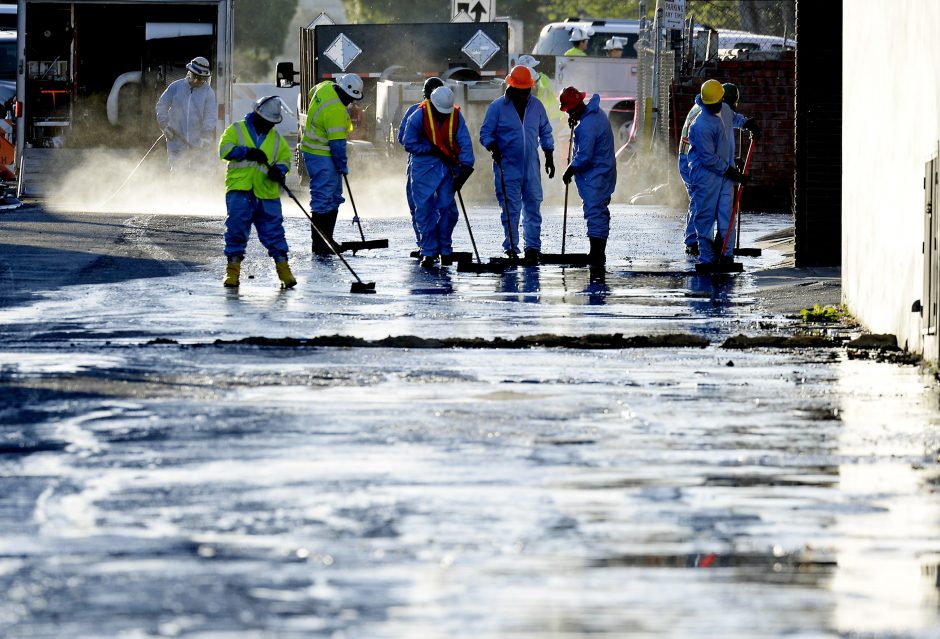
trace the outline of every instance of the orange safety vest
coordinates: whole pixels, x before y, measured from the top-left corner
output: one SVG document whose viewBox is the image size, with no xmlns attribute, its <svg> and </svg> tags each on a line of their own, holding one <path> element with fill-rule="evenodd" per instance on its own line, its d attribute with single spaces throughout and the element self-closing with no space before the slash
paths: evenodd
<svg viewBox="0 0 940 639">
<path fill-rule="evenodd" d="M 456 141 L 456 136 L 458 121 L 459 107 L 455 105 L 453 111 L 444 123 L 438 126 L 429 107 L 428 100 L 423 100 L 419 107 L 423 112 L 423 119 L 424 131 L 429 141 L 457 163 L 459 158 L 460 148 Z"/>
</svg>

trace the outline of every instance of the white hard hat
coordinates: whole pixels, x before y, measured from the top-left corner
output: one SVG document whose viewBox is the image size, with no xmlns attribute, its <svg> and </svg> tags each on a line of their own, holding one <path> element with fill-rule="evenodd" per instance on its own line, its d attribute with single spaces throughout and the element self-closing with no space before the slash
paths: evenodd
<svg viewBox="0 0 940 639">
<path fill-rule="evenodd" d="M 624 49 L 623 43 L 621 38 L 617 37 L 612 37 L 607 40 L 605 44 L 604 49 L 608 51 L 615 49 Z"/>
<path fill-rule="evenodd" d="M 518 57 L 517 64 L 525 66 L 532 68 L 538 66 L 539 62 L 534 56 L 527 54 L 523 54 Z"/>
<path fill-rule="evenodd" d="M 431 94 L 430 99 L 431 103 L 436 110 L 441 113 L 446 114 L 453 112 L 455 99 L 453 91 L 448 86 L 443 86 L 435 89 Z"/>
<path fill-rule="evenodd" d="M 539 76 L 539 72 L 529 65 L 528 67 L 527 67 L 532 77 L 533 82 L 534 84 L 538 82 Z"/>
<path fill-rule="evenodd" d="M 570 34 L 569 41 L 573 42 L 577 42 L 589 39 L 590 36 L 593 35 L 593 31 L 589 29 L 586 31 L 578 27 L 573 27 Z"/>
<path fill-rule="evenodd" d="M 281 122 L 283 118 L 282 111 L 286 111 L 292 115 L 291 111 L 279 96 L 264 96 L 255 101 L 253 111 L 262 118 L 272 123 L 276 124 Z"/>
<path fill-rule="evenodd" d="M 186 65 L 186 69 L 195 75 L 201 77 L 207 77 L 211 76 L 211 69 L 208 60 L 204 57 L 200 56 L 191 60 L 191 62 Z"/>
<path fill-rule="evenodd" d="M 361 100 L 363 97 L 363 83 L 361 78 L 355 73 L 346 73 L 335 77 L 334 80 L 337 86 L 346 94 L 356 100 Z"/>
</svg>

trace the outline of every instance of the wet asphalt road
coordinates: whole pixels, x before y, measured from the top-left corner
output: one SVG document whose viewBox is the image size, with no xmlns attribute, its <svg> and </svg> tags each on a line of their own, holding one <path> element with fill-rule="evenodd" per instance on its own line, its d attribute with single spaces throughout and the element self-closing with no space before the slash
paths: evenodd
<svg viewBox="0 0 940 639">
<path fill-rule="evenodd" d="M 681 213 L 655 207 L 616 207 L 608 277 L 592 282 L 583 270 L 549 267 L 483 275 L 421 270 L 407 257 L 409 226 L 401 216 L 367 220 L 366 233 L 387 235 L 393 248 L 349 259 L 363 279 L 377 281 L 375 296 L 350 296 L 350 277 L 337 262 L 307 256 L 304 219 L 287 218 L 298 288 L 279 292 L 271 263 L 253 242 L 238 293 L 222 290 L 221 218 L 140 214 L 70 214 L 28 209 L 0 216 L 0 593 L 0 636 L 21 637 L 801 637 L 939 637 L 940 419 L 936 387 L 915 368 L 848 358 L 843 349 L 729 351 L 719 346 L 730 334 L 792 331 L 794 320 L 764 312 L 749 273 L 719 282 L 684 275 L 689 266 L 676 245 Z M 329 336 L 511 337 L 539 333 L 691 334 L 709 340 L 705 348 L 597 350 L 525 349 L 266 348 L 213 344 L 216 339 Z M 474 234 L 485 255 L 494 255 L 499 230 L 492 208 L 473 206 Z M 762 216 L 744 239 L 787 225 L 783 217 Z M 546 237 L 558 237 L 560 209 L 546 211 Z M 585 250 L 575 225 L 568 250 Z M 746 268 L 775 263 L 771 252 Z"/>
</svg>

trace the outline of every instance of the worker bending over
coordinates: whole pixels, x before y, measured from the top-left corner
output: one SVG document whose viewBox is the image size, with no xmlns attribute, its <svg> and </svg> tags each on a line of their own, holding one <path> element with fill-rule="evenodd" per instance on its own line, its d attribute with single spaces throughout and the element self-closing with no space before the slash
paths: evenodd
<svg viewBox="0 0 940 639">
<path fill-rule="evenodd" d="M 416 221 L 414 200 L 412 195 L 411 170 L 412 157 L 409 153 L 406 168 L 406 197 L 418 248 L 418 254 L 420 255 L 421 238 L 419 228 Z M 408 108 L 399 126 L 398 133 L 398 143 L 404 145 L 404 136 L 408 118 L 421 106 L 421 102 L 412 105 Z M 437 88 L 444 85 L 443 81 L 438 77 L 431 77 L 426 80 L 423 86 L 424 102 L 430 99 L 431 93 Z"/>
<path fill-rule="evenodd" d="M 403 142 L 404 149 L 412 155 L 412 196 L 414 200 L 416 221 L 420 232 L 421 265 L 426 268 L 434 267 L 438 257 L 452 255 L 452 233 L 460 217 L 455 200 L 455 192 L 460 190 L 473 171 L 474 157 L 470 135 L 459 107 L 454 104 L 454 94 L 450 88 L 442 86 L 435 89 L 428 100 L 423 101 L 407 121 Z"/>
<path fill-rule="evenodd" d="M 723 100 L 725 89 L 717 80 L 712 79 L 704 82 L 695 103 L 701 108 L 701 113 L 690 125 L 688 135 L 689 146 L 688 159 L 688 170 L 691 188 L 693 224 L 698 248 L 698 264 L 713 266 L 720 262 L 733 260 L 733 242 L 727 242 L 724 255 L 716 256 L 716 244 L 719 252 L 724 239 L 734 232 L 730 225 L 734 183 L 744 184 L 748 180 L 735 165 L 735 146 L 732 128 L 736 126 L 750 131 L 753 136 L 759 135 L 759 130 L 754 120 L 735 113 Z"/>
<path fill-rule="evenodd" d="M 267 96 L 255 101 L 253 111 L 242 120 L 234 123 L 225 130 L 219 144 L 219 156 L 228 162 L 226 174 L 226 228 L 224 236 L 227 263 L 224 287 L 239 287 L 240 269 L 253 224 L 259 240 L 273 259 L 282 288 L 291 288 L 297 284 L 288 264 L 288 246 L 285 236 L 279 189 L 289 168 L 291 157 L 291 146 L 273 127 L 282 120 L 281 110 L 284 105 L 279 97 Z"/>
<path fill-rule="evenodd" d="M 584 99 L 587 95 L 573 87 L 566 87 L 559 96 L 561 110 L 567 113 L 572 122 L 573 130 L 573 154 L 571 162 L 563 174 L 563 182 L 568 185 L 573 177 L 583 204 L 583 212 L 587 227 L 587 234 L 590 245 L 590 267 L 593 274 L 603 273 L 606 261 L 606 247 L 610 225 L 609 203 L 616 185 L 616 163 L 613 136 L 609 121 L 600 107 L 600 96 L 595 92 L 585 106 Z"/>
<path fill-rule="evenodd" d="M 340 204 L 344 203 L 342 177 L 348 174 L 346 141 L 353 128 L 349 114 L 346 107 L 355 100 L 361 100 L 363 96 L 363 82 L 357 74 L 347 73 L 315 85 L 309 92 L 310 99 L 304 131 L 300 146 L 309 178 L 310 202 L 313 224 L 321 231 L 311 228 L 312 250 L 317 255 L 331 255 L 334 249 L 321 236 L 325 237 L 331 243 Z"/>
<path fill-rule="evenodd" d="M 171 172 L 193 175 L 201 173 L 211 154 L 211 144 L 216 138 L 217 99 L 210 85 L 211 71 L 208 60 L 203 57 L 196 57 L 186 65 L 187 72 L 185 77 L 170 83 L 157 101 L 155 109 L 158 124 L 166 140 L 168 162 Z"/>
<path fill-rule="evenodd" d="M 543 197 L 541 182 L 539 147 L 544 151 L 544 168 L 550 179 L 554 176 L 555 168 L 553 158 L 554 144 L 551 125 L 545 110 L 540 101 L 531 95 L 533 78 L 528 66 L 516 65 L 506 79 L 507 87 L 504 96 L 496 99 L 488 106 L 480 131 L 480 144 L 492 153 L 496 196 L 501 208 L 501 218 L 505 235 L 503 247 L 510 259 L 518 258 L 518 230 L 522 218 L 526 262 L 536 264 L 541 250 L 541 204 Z"/>
</svg>

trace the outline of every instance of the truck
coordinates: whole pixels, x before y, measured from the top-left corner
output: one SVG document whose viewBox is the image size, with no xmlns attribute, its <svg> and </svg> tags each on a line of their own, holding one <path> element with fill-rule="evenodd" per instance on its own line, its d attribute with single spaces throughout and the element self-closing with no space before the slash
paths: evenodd
<svg viewBox="0 0 940 639">
<path fill-rule="evenodd" d="M 217 128 L 220 133 L 232 120 L 232 104 L 234 0 L 18 0 L 18 29 L 15 122 L 19 196 L 41 196 L 66 167 L 76 166 L 82 154 L 92 149 L 147 149 L 162 135 L 153 113 L 156 101 L 169 83 L 186 75 L 185 65 L 198 55 L 208 58 L 212 67 L 212 84 L 219 104 Z"/>
<path fill-rule="evenodd" d="M 276 84 L 285 88 L 300 84 L 297 104 L 298 141 L 302 136 L 311 89 L 318 83 L 344 73 L 357 73 L 364 82 L 364 100 L 351 105 L 357 127 L 351 137 L 352 152 L 360 154 L 391 154 L 397 152 L 397 132 L 402 116 L 409 106 L 423 99 L 423 82 L 427 77 L 438 76 L 451 88 L 472 132 L 479 129 L 486 106 L 504 92 L 503 80 L 509 69 L 508 24 L 503 22 L 456 23 L 334 24 L 330 21 L 315 20 L 310 26 L 300 28 L 299 69 L 295 69 L 293 62 L 278 62 L 276 70 Z M 297 174 L 303 177 L 304 166 L 298 150 L 295 155 Z"/>
<path fill-rule="evenodd" d="M 556 89 L 572 85 L 589 94 L 598 93 L 601 99 L 601 107 L 608 116 L 620 147 L 635 136 L 634 118 L 639 70 L 636 47 L 639 37 L 641 23 L 637 20 L 569 18 L 562 22 L 554 22 L 544 25 L 531 54 L 540 62 L 539 69 L 550 76 Z M 571 47 L 569 36 L 575 27 L 588 35 L 587 55 L 582 57 L 567 57 L 563 54 Z M 608 57 L 604 47 L 609 38 L 616 38 L 624 45 L 621 58 Z"/>
</svg>

